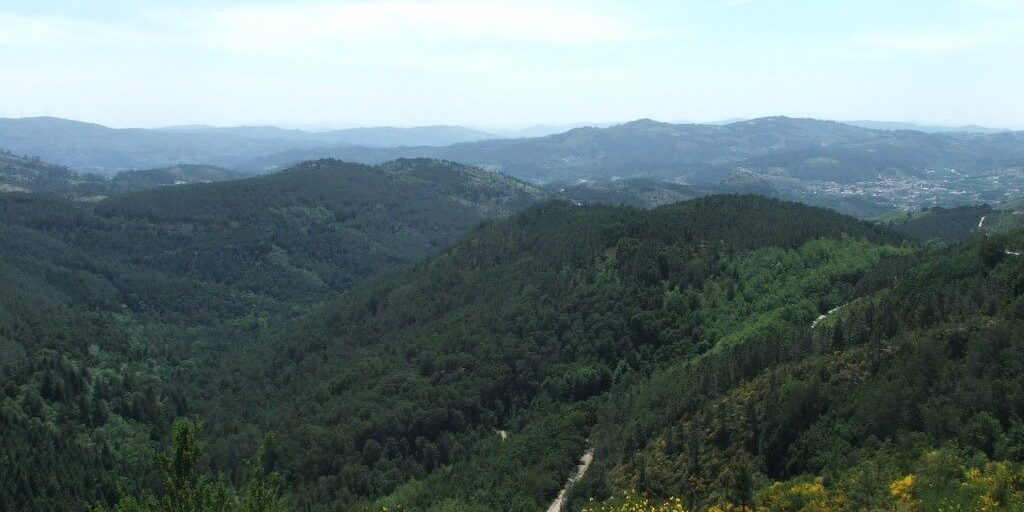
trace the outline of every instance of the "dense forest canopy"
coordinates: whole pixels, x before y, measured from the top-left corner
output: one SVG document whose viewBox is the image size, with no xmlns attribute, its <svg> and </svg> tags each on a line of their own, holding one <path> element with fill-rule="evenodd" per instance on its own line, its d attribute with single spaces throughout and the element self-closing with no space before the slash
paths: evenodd
<svg viewBox="0 0 1024 512">
<path fill-rule="evenodd" d="M 615 198 L 642 206 L 712 190 L 647 182 L 607 182 L 547 191 L 499 174 L 438 160 L 402 160 L 371 167 L 323 159 L 260 178 L 160 187 L 82 203 L 51 194 L 0 193 L 0 508 L 14 510 L 282 510 L 534 511 L 547 509 L 585 452 L 594 456 L 583 478 L 569 489 L 565 510 L 720 510 L 1011 509 L 1023 503 L 1021 370 L 1024 324 L 1024 233 L 1011 227 L 1018 204 L 924 211 L 876 225 L 816 207 L 751 195 L 711 195 L 651 209 L 596 204 Z M 746 174 L 723 182 L 739 191 L 764 184 Z M 1000 229 L 977 229 L 979 214 L 999 221 Z M 964 229 L 942 229 L 949 217 Z"/>
<path fill-rule="evenodd" d="M 986 204 L 961 206 L 952 208 L 934 207 L 888 215 L 880 220 L 881 222 L 913 239 L 930 244 L 942 244 L 962 241 L 974 237 L 984 236 L 990 234 L 1010 232 L 1024 228 L 1024 208 L 1020 199 L 1013 199 L 992 205 Z"/>
<path fill-rule="evenodd" d="M 440 250 L 483 219 L 509 214 L 528 205 L 539 191 L 529 185 L 475 169 L 442 162 L 406 161 L 374 167 L 324 161 L 266 178 L 158 189 L 138 195 L 121 195 L 97 203 L 75 202 L 48 194 L 0 193 L 0 296 L 3 300 L 0 327 L 0 373 L 3 377 L 3 509 L 79 510 L 96 500 L 113 501 L 119 486 L 134 488 L 147 482 L 149 453 L 168 436 L 171 419 L 191 413 L 190 401 L 203 402 L 205 394 L 217 391 L 189 385 L 191 367 L 222 369 L 224 350 L 257 341 L 273 324 L 291 318 L 361 281 Z"/>
</svg>

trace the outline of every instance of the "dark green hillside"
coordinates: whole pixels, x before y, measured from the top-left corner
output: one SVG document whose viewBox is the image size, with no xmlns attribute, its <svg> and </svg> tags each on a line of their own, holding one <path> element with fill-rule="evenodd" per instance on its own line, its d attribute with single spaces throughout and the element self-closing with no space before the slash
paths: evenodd
<svg viewBox="0 0 1024 512">
<path fill-rule="evenodd" d="M 424 160 L 398 161 L 378 168 L 327 160 L 306 163 L 279 174 L 244 180 L 167 188 L 111 198 L 97 205 L 96 213 L 109 222 L 128 222 L 145 240 L 137 245 L 118 248 L 132 263 L 288 300 L 303 298 L 321 299 L 350 287 L 353 283 L 392 267 L 422 258 L 456 241 L 465 231 L 482 220 L 509 214 L 530 205 L 542 195 L 536 188 L 503 176 L 462 165 Z"/>
<path fill-rule="evenodd" d="M 49 164 L 37 158 L 31 157 L 17 156 L 7 151 L 0 151 L 0 192 L 25 192 L 61 194 L 70 188 L 78 185 L 89 186 L 103 183 L 100 177 L 80 176 L 65 167 Z"/>
<path fill-rule="evenodd" d="M 934 207 L 894 215 L 880 221 L 895 230 L 921 242 L 951 243 L 982 235 L 1009 232 L 1024 228 L 1024 215 L 1020 200 L 1010 200 L 993 206 L 986 204 L 950 208 Z"/>
<path fill-rule="evenodd" d="M 151 320 L 151 330 L 120 309 L 113 273 L 132 279 L 125 269 L 96 261 L 45 235 L 5 225 L 0 230 L 0 370 L 0 510 L 82 511 L 97 501 L 114 500 L 121 476 L 128 485 L 142 480 L 149 464 L 149 453 L 174 417 L 185 412 L 182 392 L 167 386 L 165 369 L 156 365 L 171 339 L 153 338 L 154 329 L 160 330 L 158 318 Z M 198 297 L 176 294 L 175 299 L 189 303 Z"/>
<path fill-rule="evenodd" d="M 561 198 L 581 204 L 600 204 L 616 206 L 623 205 L 644 208 L 652 208 L 708 195 L 723 194 L 755 194 L 767 197 L 779 197 L 779 193 L 763 179 L 749 173 L 740 172 L 729 175 L 719 183 L 704 185 L 688 185 L 648 179 L 637 179 L 585 181 L 566 186 L 550 185 L 546 187 L 554 197 Z"/>
<path fill-rule="evenodd" d="M 603 408 L 595 428 L 596 461 L 577 495 L 605 497 L 624 489 L 637 489 L 657 502 L 675 495 L 697 510 L 715 504 L 723 507 L 754 503 L 761 510 L 887 510 L 910 506 L 922 510 L 1017 510 L 1024 499 L 1019 483 L 1022 472 L 1022 367 L 1024 356 L 1024 260 L 1005 251 L 1022 246 L 1024 235 L 1017 233 L 914 254 L 878 267 L 857 284 L 856 299 L 813 328 L 772 340 L 744 339 L 733 350 L 717 351 L 695 361 L 681 362 L 614 396 Z"/>
<path fill-rule="evenodd" d="M 631 179 L 615 181 L 589 181 L 565 187 L 549 187 L 556 195 L 581 204 L 625 205 L 641 208 L 650 208 L 687 200 L 703 195 L 701 189 L 691 186 L 644 179 Z"/>
<path fill-rule="evenodd" d="M 132 191 L 145 190 L 165 186 L 235 180 L 244 177 L 240 173 L 219 167 L 203 165 L 179 165 L 171 167 L 120 172 L 110 178 L 110 182 L 115 191 Z"/>
<path fill-rule="evenodd" d="M 19 157 L 7 152 L 0 151 L 0 192 L 17 192 L 42 194 L 93 201 L 111 195 L 175 185 L 240 179 L 242 175 L 234 171 L 212 166 L 196 165 L 181 165 L 173 167 L 121 172 L 109 178 L 91 174 L 79 174 L 65 167 L 50 164 L 34 157 Z"/>
<path fill-rule="evenodd" d="M 405 272 L 357 289 L 295 325 L 254 352 L 239 354 L 235 382 L 261 382 L 261 389 L 227 393 L 204 411 L 212 435 L 221 443 L 213 447 L 215 460 L 227 464 L 265 428 L 281 433 L 282 471 L 298 503 L 318 510 L 397 493 L 388 500 L 424 508 L 446 502 L 455 510 L 537 510 L 545 507 L 580 453 L 596 405 L 608 390 L 623 386 L 657 368 L 704 353 L 742 333 L 768 333 L 805 326 L 823 310 L 849 299 L 858 276 L 895 249 L 896 236 L 875 226 L 822 210 L 750 196 L 713 196 L 650 211 L 547 203 L 513 218 L 484 225 L 452 249 Z M 738 281 L 744 274 L 765 272 L 748 258 L 765 258 L 780 265 L 766 281 Z M 237 419 L 259 409 L 258 428 L 239 429 Z M 509 430 L 511 452 L 502 448 L 493 429 Z M 774 300 L 757 296 L 770 289 Z"/>
<path fill-rule="evenodd" d="M 994 209 L 988 205 L 949 208 L 933 207 L 921 211 L 907 212 L 893 219 L 884 221 L 891 228 L 909 237 L 922 242 L 934 241 L 944 243 L 960 241 L 984 233 L 984 225 L 994 213 Z"/>
<path fill-rule="evenodd" d="M 995 209 L 992 215 L 988 216 L 983 224 L 983 229 L 988 233 L 1015 231 L 1016 230 L 1024 229 L 1024 198 L 1014 198 L 995 205 Z"/>
<path fill-rule="evenodd" d="M 310 304 L 346 289 L 355 282 L 442 249 L 482 220 L 509 215 L 542 198 L 542 192 L 532 186 L 489 172 L 445 162 L 410 160 L 372 167 L 329 161 L 310 163 L 273 176 L 228 182 L 168 187 L 110 198 L 95 205 L 71 202 L 53 196 L 29 194 L 0 194 L 5 261 L 37 291 L 50 291 L 72 302 L 104 307 L 124 303 L 127 288 L 148 286 L 136 276 L 154 273 L 177 278 L 187 287 L 223 287 L 269 300 Z M 145 295 L 161 290 L 137 291 L 139 303 L 147 302 Z"/>
<path fill-rule="evenodd" d="M 571 492 L 570 509 L 631 490 L 657 501 L 679 496 L 691 509 L 825 510 L 938 509 L 940 503 L 975 511 L 1021 501 L 1021 351 L 1024 233 L 996 234 L 935 248 L 914 247 L 891 229 L 821 209 L 757 196 L 709 196 L 649 210 L 548 201 L 499 220 L 544 196 L 538 189 L 500 175 L 440 161 L 406 160 L 373 167 L 322 160 L 256 179 L 161 188 L 87 204 L 34 194 L 0 194 L 0 426 L 0 509 L 78 511 L 95 502 L 148 512 L 177 504 L 150 455 L 170 442 L 172 418 L 202 419 L 201 435 L 193 422 L 177 423 L 174 448 L 204 444 L 204 454 L 188 467 L 211 476 L 195 484 L 247 511 L 250 493 L 275 486 L 262 470 L 279 470 L 285 504 L 299 510 L 537 511 L 547 508 L 584 452 L 593 449 L 595 463 Z M 276 434 L 259 467 L 243 464 L 270 431 Z M 140 510 L 117 496 L 119 489 L 134 497 L 156 492 Z"/>
<path fill-rule="evenodd" d="M 0 194 L 0 459 L 0 510 L 83 510 L 96 501 L 112 502 L 119 487 L 131 490 L 150 481 L 150 454 L 162 442 L 167 440 L 172 418 L 203 411 L 224 386 L 241 383 L 227 377 L 239 371 L 234 351 L 258 341 L 277 325 L 351 285 L 443 247 L 483 219 L 508 214 L 529 204 L 539 191 L 527 185 L 479 170 L 440 162 L 404 161 L 377 168 L 325 161 L 268 179 L 164 188 L 96 204 L 76 202 L 45 194 Z M 145 205 L 180 205 L 181 211 L 166 206 L 155 216 Z M 257 444 L 239 448 L 248 458 Z M 300 265 L 329 270 L 318 274 Z"/>
<path fill-rule="evenodd" d="M 220 288 L 248 296 L 238 305 L 262 301 L 309 305 L 344 290 L 358 281 L 440 250 L 483 219 L 512 214 L 534 202 L 542 193 L 529 185 L 473 168 L 426 160 L 397 162 L 378 168 L 328 161 L 313 163 L 277 175 L 248 180 L 164 188 L 114 197 L 94 205 L 75 203 L 53 197 L 18 194 L 0 195 L 5 260 L 33 290 L 59 295 L 62 300 L 105 308 L 119 306 L 178 309 L 203 303 L 203 297 Z M 193 299 L 183 303 L 170 298 L 171 292 L 146 281 L 154 273 L 179 280 L 175 293 L 195 293 Z M 167 294 L 154 303 L 153 294 Z"/>
</svg>

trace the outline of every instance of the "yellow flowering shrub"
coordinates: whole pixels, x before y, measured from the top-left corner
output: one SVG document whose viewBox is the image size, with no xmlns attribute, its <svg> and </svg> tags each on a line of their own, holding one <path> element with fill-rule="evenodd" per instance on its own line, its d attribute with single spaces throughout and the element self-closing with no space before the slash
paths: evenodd
<svg viewBox="0 0 1024 512">
<path fill-rule="evenodd" d="M 895 501 L 895 510 L 917 510 L 919 507 L 919 502 L 915 499 L 914 494 L 915 488 L 917 484 L 917 479 L 913 474 L 909 474 L 901 478 L 896 480 L 891 483 L 889 487 L 890 495 Z"/>
<path fill-rule="evenodd" d="M 983 512 L 999 510 L 1018 510 L 1024 507 L 1024 473 L 1019 467 L 1015 468 L 1005 462 L 990 462 L 979 468 L 972 468 L 967 471 L 962 486 L 964 490 L 976 497 L 978 509 Z"/>
<path fill-rule="evenodd" d="M 911 501 L 913 498 L 913 491 L 916 481 L 915 477 L 911 474 L 892 482 L 890 485 L 890 495 L 894 498 L 900 501 Z"/>
<path fill-rule="evenodd" d="M 823 478 L 817 477 L 810 481 L 776 482 L 760 490 L 757 495 L 756 500 L 759 509 L 784 512 L 820 512 L 836 510 L 844 510 L 846 502 L 844 497 L 829 491 L 824 484 Z"/>
<path fill-rule="evenodd" d="M 619 497 L 604 503 L 597 503 L 593 501 L 583 508 L 583 512 L 686 512 L 686 508 L 679 498 L 671 498 L 663 502 L 655 504 L 645 497 L 641 496 L 634 491 L 626 491 Z"/>
<path fill-rule="evenodd" d="M 712 506 L 708 509 L 708 512 L 750 512 L 751 508 L 746 506 L 737 505 L 730 503 L 723 502 Z"/>
</svg>

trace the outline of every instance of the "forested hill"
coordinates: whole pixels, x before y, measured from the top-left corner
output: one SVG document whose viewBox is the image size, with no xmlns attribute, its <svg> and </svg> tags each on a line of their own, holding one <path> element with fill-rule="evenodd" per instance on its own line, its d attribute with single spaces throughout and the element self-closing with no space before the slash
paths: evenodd
<svg viewBox="0 0 1024 512">
<path fill-rule="evenodd" d="M 903 212 L 882 221 L 893 229 L 921 242 L 928 242 L 947 243 L 960 241 L 985 233 L 985 220 L 995 220 L 995 211 L 991 205 L 977 205 L 952 208 L 935 207 L 919 211 Z"/>
<path fill-rule="evenodd" d="M 727 177 L 720 183 L 708 185 L 686 185 L 647 179 L 636 179 L 585 181 L 567 186 L 550 185 L 546 187 L 555 198 L 562 198 L 582 204 L 602 204 L 616 206 L 623 205 L 646 208 L 661 206 L 708 195 L 727 194 L 754 194 L 769 197 L 779 197 L 779 193 L 763 180 L 748 173 L 737 173 Z M 841 211 L 838 207 L 833 210 Z"/>
<path fill-rule="evenodd" d="M 51 164 L 34 157 L 18 156 L 6 151 L 0 151 L 0 192 L 14 192 L 44 194 L 75 199 L 97 200 L 110 195 L 174 185 L 241 179 L 242 175 L 230 170 L 213 166 L 195 165 L 182 165 L 165 168 L 125 171 L 109 177 L 77 173 L 65 167 Z"/>
<path fill-rule="evenodd" d="M 65 190 L 75 182 L 77 177 L 72 171 L 65 167 L 49 164 L 37 158 L 18 156 L 6 151 L 0 151 L 0 192 L 56 192 Z"/>
<path fill-rule="evenodd" d="M 535 187 L 499 174 L 455 163 L 424 159 L 399 160 L 376 166 L 369 166 L 326 159 L 305 162 L 277 174 L 235 181 L 155 190 L 110 199 L 101 205 L 101 212 L 132 217 L 141 216 L 154 219 L 211 219 L 227 216 L 235 220 L 250 216 L 256 211 L 284 207 L 292 204 L 324 207 L 336 210 L 340 218 L 360 214 L 363 205 L 379 209 L 412 208 L 427 210 L 448 201 L 485 214 L 490 213 L 508 214 L 523 208 L 541 197 L 540 191 Z M 403 219 L 405 211 L 393 211 L 395 219 Z"/>
<path fill-rule="evenodd" d="M 678 362 L 613 395 L 602 407 L 592 434 L 596 462 L 575 493 L 581 505 L 589 498 L 612 500 L 595 511 L 627 511 L 635 499 L 626 495 L 634 488 L 654 504 L 679 498 L 693 509 L 754 506 L 762 510 L 1019 510 L 1024 501 L 1020 480 L 1024 473 L 1024 366 L 1024 260 L 1018 255 L 1024 243 L 1024 232 L 979 238 L 967 243 L 927 250 L 880 264 L 857 281 L 854 299 L 808 327 L 782 336 L 740 338 L 731 349 L 713 351 L 698 359 Z"/>
<path fill-rule="evenodd" d="M 1024 227 L 1024 201 L 1017 199 L 991 205 L 984 204 L 951 208 L 933 207 L 918 211 L 904 212 L 886 218 L 882 222 L 897 231 L 922 242 L 935 243 L 951 243 L 982 235 L 1019 230 Z"/>
<path fill-rule="evenodd" d="M 233 510 L 260 511 L 281 477 L 281 508 L 301 510 L 545 511 L 584 452 L 593 449 L 595 463 L 570 493 L 570 510 L 644 511 L 622 493 L 633 492 L 656 503 L 680 499 L 691 509 L 858 510 L 955 507 L 983 511 L 1023 502 L 1021 362 L 1024 358 L 1024 233 L 997 234 L 934 249 L 915 246 L 890 229 L 818 208 L 755 196 L 709 196 L 649 210 L 544 201 L 508 218 L 498 218 L 541 197 L 539 190 L 509 178 L 444 162 L 414 160 L 372 167 L 323 160 L 259 179 L 166 188 L 85 204 L 23 194 L 0 194 L 0 428 L 0 509 L 73 511 L 118 503 L 118 512 L 147 512 L 221 499 Z M 390 248 L 423 255 L 448 234 L 459 242 L 416 263 L 375 257 Z M 203 420 L 200 457 L 193 423 L 179 423 L 170 448 L 171 420 L 177 416 Z M 190 493 L 170 493 L 154 483 L 161 474 L 182 480 Z M 149 462 L 160 446 L 188 463 L 174 474 L 165 458 Z M 243 465 L 267 432 L 277 434 L 255 464 Z M 139 497 L 151 489 L 166 501 L 122 499 L 118 491 Z M 459 235 L 454 228 L 485 220 Z"/>
<path fill-rule="evenodd" d="M 47 194 L 0 193 L 0 437 L 0 510 L 80 511 L 115 500 L 118 488 L 132 489 L 147 481 L 152 450 L 168 437 L 172 418 L 193 414 L 241 370 L 228 356 L 260 339 L 277 325 L 364 280 L 438 251 L 483 220 L 509 214 L 532 203 L 541 191 L 493 173 L 443 162 L 406 160 L 374 168 L 323 160 L 275 176 L 231 182 L 170 187 L 93 203 L 74 202 Z M 215 383 L 192 380 L 197 367 L 216 377 Z"/>
<path fill-rule="evenodd" d="M 284 304 L 296 301 L 312 304 L 349 288 L 353 283 L 422 258 L 449 245 L 482 220 L 513 214 L 544 196 L 541 190 L 501 175 L 451 163 L 423 160 L 406 160 L 375 167 L 331 161 L 310 162 L 276 175 L 228 182 L 173 186 L 115 196 L 95 204 L 74 203 L 53 197 L 0 193 L 9 262 L 20 261 L 35 268 L 56 260 L 61 267 L 77 255 L 206 284 L 225 286 Z M 104 281 L 118 277 L 97 263 L 74 269 L 104 275 Z M 73 249 L 71 253 L 53 252 L 43 248 L 65 245 Z M 53 271 L 31 270 L 26 275 L 54 277 Z M 94 291 L 95 286 L 83 286 L 82 296 Z M 38 245 L 38 255 L 24 259 Z"/>
<path fill-rule="evenodd" d="M 466 231 L 484 219 L 507 215 L 527 207 L 543 195 L 534 187 L 500 175 L 452 163 L 423 160 L 398 161 L 375 167 L 326 160 L 305 163 L 279 174 L 243 180 L 166 188 L 113 197 L 96 205 L 96 214 L 110 221 L 123 221 L 139 227 L 142 251 L 124 247 L 134 262 L 201 280 L 220 283 L 289 300 L 304 297 L 324 298 L 381 271 L 420 259 L 455 242 Z"/>
<path fill-rule="evenodd" d="M 107 194 L 122 192 L 146 190 L 160 187 L 196 183 L 204 183 L 242 179 L 244 175 L 224 168 L 206 165 L 179 165 L 169 167 L 119 172 L 107 180 L 110 190 Z"/>
<path fill-rule="evenodd" d="M 484 224 L 451 249 L 404 272 L 358 288 L 268 339 L 260 348 L 232 356 L 231 383 L 201 372 L 192 378 L 206 389 L 220 381 L 227 390 L 193 410 L 206 420 L 214 461 L 230 469 L 238 452 L 257 441 L 249 436 L 269 429 L 279 433 L 279 463 L 296 504 L 316 510 L 352 507 L 394 493 L 383 502 L 402 503 L 416 510 L 542 510 L 581 454 L 596 410 L 608 390 L 625 386 L 658 368 L 705 353 L 739 335 L 774 336 L 805 328 L 819 313 L 853 298 L 853 282 L 885 256 L 896 253 L 899 237 L 881 228 L 824 210 L 750 196 L 714 196 L 652 210 L 546 203 L 510 219 Z M 253 426 L 238 427 L 238 419 L 260 410 Z M 503 444 L 494 429 L 508 430 L 510 439 Z"/>
<path fill-rule="evenodd" d="M 695 510 L 751 506 L 771 510 L 854 510 L 898 508 L 901 504 L 959 504 L 963 510 L 982 510 L 985 502 L 1008 506 L 1024 499 L 1015 479 L 1022 474 L 1020 403 L 1024 285 L 1023 234 L 994 235 L 965 244 L 930 250 L 914 249 L 886 229 L 821 210 L 757 197 L 714 196 L 648 211 L 547 202 L 508 220 L 488 223 L 450 250 L 407 271 L 357 289 L 271 338 L 255 351 L 231 358 L 242 367 L 235 380 L 273 384 L 220 396 L 195 411 L 207 418 L 213 461 L 228 469 L 240 448 L 256 443 L 250 434 L 270 429 L 280 433 L 278 465 L 295 506 L 320 510 L 384 506 L 433 511 L 544 510 L 587 447 L 595 448 L 595 465 L 572 493 L 575 510 L 610 499 L 604 510 L 640 510 L 616 497 L 632 489 L 655 502 L 680 498 Z M 238 430 L 237 417 L 258 409 L 253 428 Z"/>
</svg>

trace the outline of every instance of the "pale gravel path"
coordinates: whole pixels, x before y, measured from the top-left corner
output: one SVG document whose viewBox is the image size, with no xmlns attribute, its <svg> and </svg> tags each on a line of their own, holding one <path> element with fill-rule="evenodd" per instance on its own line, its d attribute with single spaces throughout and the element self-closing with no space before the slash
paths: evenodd
<svg viewBox="0 0 1024 512">
<path fill-rule="evenodd" d="M 583 477 L 589 468 L 593 460 L 594 450 L 590 447 L 582 456 L 574 474 L 569 478 L 564 488 L 559 493 L 557 497 L 548 508 L 546 512 L 561 512 L 566 500 L 567 494 L 571 487 Z"/>
<path fill-rule="evenodd" d="M 823 320 L 837 311 L 849 304 L 844 304 L 834 308 L 830 310 L 825 314 L 820 315 L 818 318 L 813 321 L 810 327 L 813 329 Z"/>
</svg>

